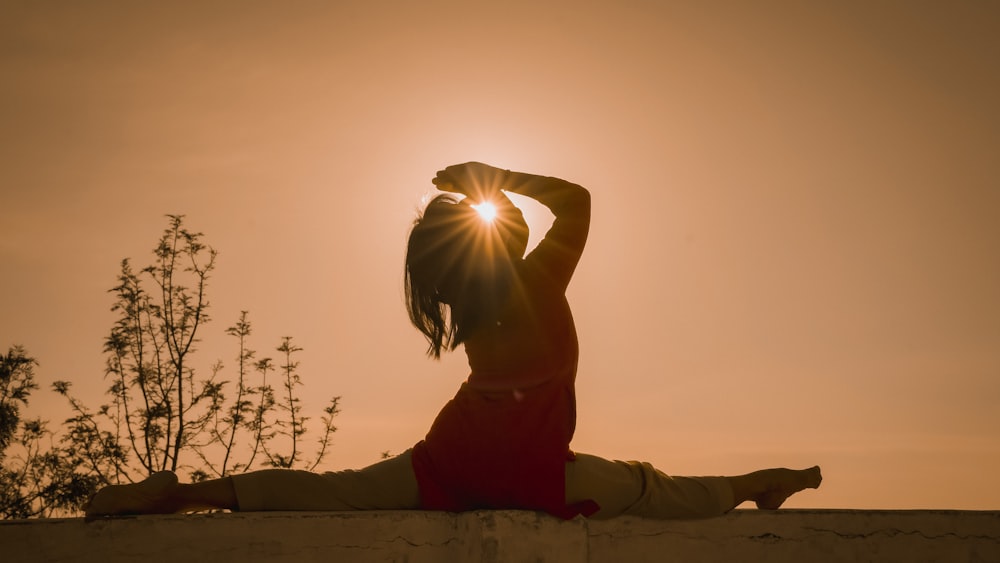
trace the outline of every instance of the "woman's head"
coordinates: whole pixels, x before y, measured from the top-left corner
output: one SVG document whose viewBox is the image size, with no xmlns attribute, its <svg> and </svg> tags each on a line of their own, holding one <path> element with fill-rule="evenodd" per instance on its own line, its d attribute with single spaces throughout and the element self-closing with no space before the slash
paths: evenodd
<svg viewBox="0 0 1000 563">
<path fill-rule="evenodd" d="M 507 296 L 514 276 L 514 264 L 523 257 L 527 245 L 528 227 L 520 211 L 501 193 L 493 203 L 497 209 L 496 218 L 491 221 L 484 220 L 469 203 L 446 193 L 432 199 L 415 222 L 409 236 L 405 264 L 405 287 L 408 313 L 413 324 L 429 339 L 429 354 L 439 358 L 442 348 L 453 349 L 485 319 L 495 313 L 498 306 Z"/>
</svg>

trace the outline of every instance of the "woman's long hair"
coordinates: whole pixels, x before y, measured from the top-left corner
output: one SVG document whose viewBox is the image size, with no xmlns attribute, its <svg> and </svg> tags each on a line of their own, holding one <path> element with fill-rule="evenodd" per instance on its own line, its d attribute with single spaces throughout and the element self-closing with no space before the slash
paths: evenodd
<svg viewBox="0 0 1000 563">
<path fill-rule="evenodd" d="M 495 322 L 510 292 L 514 279 L 513 253 L 508 246 L 512 237 L 527 240 L 527 226 L 518 211 L 515 220 L 499 218 L 493 222 L 483 221 L 472 207 L 449 194 L 442 194 L 431 200 L 416 220 L 409 236 L 405 262 L 404 285 L 407 309 L 411 322 L 428 340 L 428 355 L 439 359 L 443 349 L 452 350 L 467 339 L 470 334 L 487 322 Z M 501 236 L 500 230 L 517 231 L 513 236 Z"/>
</svg>

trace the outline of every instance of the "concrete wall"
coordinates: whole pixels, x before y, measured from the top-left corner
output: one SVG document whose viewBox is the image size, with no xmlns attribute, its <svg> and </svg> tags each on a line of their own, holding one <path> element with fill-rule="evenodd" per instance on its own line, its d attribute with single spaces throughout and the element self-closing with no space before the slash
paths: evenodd
<svg viewBox="0 0 1000 563">
<path fill-rule="evenodd" d="M 243 563 L 336 561 L 367 562 L 627 562 L 660 561 L 709 562 L 818 562 L 829 561 L 930 562 L 1000 562 L 1000 512 L 926 511 L 811 511 L 793 510 L 769 512 L 747 510 L 710 520 L 682 521 L 657 521 L 623 517 L 607 521 L 562 521 L 530 511 L 486 511 L 457 514 L 426 512 L 252 513 L 132 517 L 85 523 L 79 519 L 0 521 L 0 562 L 11 563 L 79 561 L 174 563 L 203 561 Z"/>
</svg>

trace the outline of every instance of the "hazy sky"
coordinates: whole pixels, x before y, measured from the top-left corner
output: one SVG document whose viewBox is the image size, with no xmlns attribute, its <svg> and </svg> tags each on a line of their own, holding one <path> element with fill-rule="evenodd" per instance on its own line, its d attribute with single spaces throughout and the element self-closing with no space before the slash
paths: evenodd
<svg viewBox="0 0 1000 563">
<path fill-rule="evenodd" d="M 246 308 L 256 329 L 250 345 L 269 356 L 283 335 L 295 336 L 313 417 L 330 394 L 344 396 L 329 470 L 364 465 L 415 444 L 467 374 L 462 353 L 437 363 L 425 358 L 423 337 L 408 325 L 401 290 L 404 237 L 437 169 L 467 159 L 566 178 L 590 188 L 595 203 L 590 243 L 569 291 L 582 344 L 576 450 L 617 458 L 649 460 L 670 474 L 740 473 L 767 466 L 824 466 L 824 487 L 792 499 L 790 507 L 1000 509 L 1000 181 L 1000 8 L 994 2 L 372 2 L 0 2 L 0 348 L 22 343 L 40 362 L 39 382 L 67 379 L 95 405 L 104 389 L 102 343 L 113 322 L 111 294 L 122 257 L 145 265 L 170 213 L 180 214 L 220 252 L 211 288 L 212 314 L 197 361 L 204 374 L 216 359 L 233 366 L 237 348 L 224 332 Z M 58 421 L 69 414 L 57 397 L 44 390 L 35 395 L 32 410 Z M 545 213 L 530 212 L 544 231 Z"/>
</svg>

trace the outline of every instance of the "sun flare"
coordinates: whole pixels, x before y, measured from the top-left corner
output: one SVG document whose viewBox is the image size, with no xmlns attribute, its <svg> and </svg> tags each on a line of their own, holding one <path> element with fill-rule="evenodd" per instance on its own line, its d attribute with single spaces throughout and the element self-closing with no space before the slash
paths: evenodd
<svg viewBox="0 0 1000 563">
<path fill-rule="evenodd" d="M 472 208 L 476 210 L 482 220 L 486 222 L 491 222 L 497 217 L 497 210 L 494 204 L 490 202 L 483 202 L 483 203 L 472 205 Z"/>
</svg>

